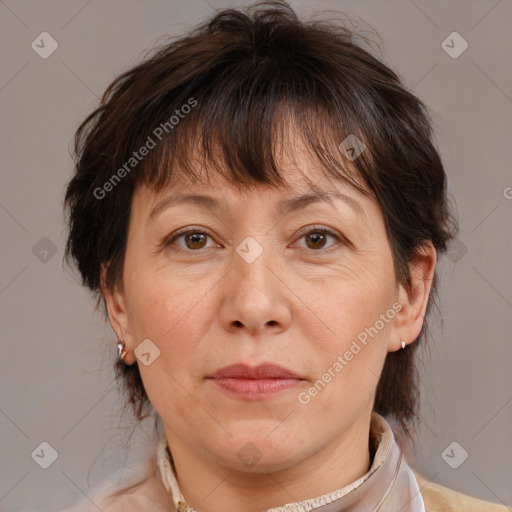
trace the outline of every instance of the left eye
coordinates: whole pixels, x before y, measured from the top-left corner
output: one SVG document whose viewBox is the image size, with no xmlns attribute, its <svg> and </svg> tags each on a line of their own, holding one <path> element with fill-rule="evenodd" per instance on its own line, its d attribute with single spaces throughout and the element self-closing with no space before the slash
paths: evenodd
<svg viewBox="0 0 512 512">
<path fill-rule="evenodd" d="M 341 238 L 336 234 L 331 231 L 324 228 L 315 228 L 302 235 L 299 240 L 306 239 L 306 248 L 314 250 L 318 250 L 325 249 L 325 244 L 328 237 L 333 238 L 338 241 L 341 241 Z"/>
</svg>

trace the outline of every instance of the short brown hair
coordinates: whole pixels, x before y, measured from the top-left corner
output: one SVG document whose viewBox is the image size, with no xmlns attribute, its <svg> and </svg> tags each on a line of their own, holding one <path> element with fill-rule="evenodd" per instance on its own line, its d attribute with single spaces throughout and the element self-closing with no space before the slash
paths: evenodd
<svg viewBox="0 0 512 512">
<path fill-rule="evenodd" d="M 376 199 L 382 211 L 393 256 L 397 282 L 410 285 L 409 264 L 422 244 L 430 240 L 438 252 L 445 252 L 447 242 L 458 230 L 447 200 L 445 171 L 432 139 L 431 119 L 425 105 L 403 85 L 398 76 L 364 47 L 369 40 L 343 24 L 318 20 L 302 22 L 285 1 L 257 3 L 243 10 L 225 9 L 186 35 L 159 47 L 153 55 L 115 79 L 104 93 L 100 106 L 83 121 L 75 135 L 75 174 L 67 187 L 65 203 L 69 211 L 69 234 L 65 257 L 75 259 L 85 285 L 97 295 L 97 307 L 101 300 L 101 267 L 108 264 L 105 285 L 122 287 L 122 272 L 132 198 L 136 187 L 143 183 L 158 190 L 180 177 L 194 180 L 198 170 L 191 156 L 199 151 L 203 161 L 235 185 L 270 184 L 277 186 L 284 182 L 274 158 L 286 123 L 292 121 L 326 175 L 344 181 Z M 395 419 L 409 435 L 408 424 L 414 419 L 419 398 L 418 379 L 415 354 L 428 329 L 426 321 L 416 341 L 402 350 L 388 354 L 377 388 L 374 411 Z M 145 408 L 152 409 L 136 364 L 129 366 L 118 360 L 115 374 L 122 379 L 128 399 L 140 421 Z M 357 137 L 367 149 L 353 161 L 338 146 L 350 135 Z M 150 145 L 150 139 L 155 145 L 140 161 L 133 152 Z M 435 274 L 426 314 L 435 302 L 437 278 Z M 178 177 L 177 164 L 183 171 Z"/>
</svg>

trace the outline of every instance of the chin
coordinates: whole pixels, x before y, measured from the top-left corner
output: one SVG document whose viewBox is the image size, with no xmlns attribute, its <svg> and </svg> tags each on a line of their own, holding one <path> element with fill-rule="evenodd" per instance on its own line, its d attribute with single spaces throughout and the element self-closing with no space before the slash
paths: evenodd
<svg viewBox="0 0 512 512">
<path fill-rule="evenodd" d="M 215 459 L 224 465 L 234 470 L 255 473 L 274 472 L 286 469 L 295 465 L 304 457 L 304 443 L 296 439 L 292 440 L 287 432 L 273 433 L 266 437 L 273 429 L 265 429 L 263 434 L 261 428 L 256 431 L 255 435 L 250 435 L 246 432 L 242 435 L 227 439 L 225 446 L 214 445 Z M 219 449 L 225 448 L 222 453 L 218 453 Z M 276 427 L 275 421 L 272 428 Z"/>
</svg>

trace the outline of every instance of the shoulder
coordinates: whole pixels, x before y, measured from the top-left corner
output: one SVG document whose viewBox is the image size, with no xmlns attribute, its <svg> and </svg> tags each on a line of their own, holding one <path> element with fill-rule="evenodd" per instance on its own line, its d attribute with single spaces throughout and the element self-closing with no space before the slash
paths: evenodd
<svg viewBox="0 0 512 512">
<path fill-rule="evenodd" d="M 457 512 L 461 511 L 466 512 L 512 512 L 512 509 L 506 506 L 489 502 L 472 497 L 430 481 L 415 471 L 414 472 L 418 485 L 426 506 L 427 512 Z"/>
<path fill-rule="evenodd" d="M 154 458 L 141 464 L 119 470 L 92 491 L 89 495 L 84 497 L 73 506 L 59 512 L 96 512 L 100 510 L 104 512 L 145 512 L 149 510 L 153 512 L 177 512 L 172 498 L 163 485 L 160 475 L 158 466 Z"/>
</svg>

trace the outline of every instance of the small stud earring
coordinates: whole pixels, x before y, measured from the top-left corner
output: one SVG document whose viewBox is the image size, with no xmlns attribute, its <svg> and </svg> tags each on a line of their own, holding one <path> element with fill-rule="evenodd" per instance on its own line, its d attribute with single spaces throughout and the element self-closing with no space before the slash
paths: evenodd
<svg viewBox="0 0 512 512">
<path fill-rule="evenodd" d="M 406 342 L 403 340 L 401 340 L 401 348 L 404 349 L 406 345 Z"/>
<path fill-rule="evenodd" d="M 124 340 L 119 340 L 117 344 L 118 356 L 120 359 L 124 361 L 124 359 L 128 352 L 126 349 L 126 345 Z"/>
</svg>

